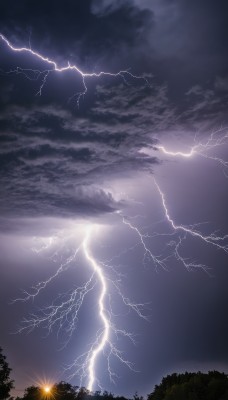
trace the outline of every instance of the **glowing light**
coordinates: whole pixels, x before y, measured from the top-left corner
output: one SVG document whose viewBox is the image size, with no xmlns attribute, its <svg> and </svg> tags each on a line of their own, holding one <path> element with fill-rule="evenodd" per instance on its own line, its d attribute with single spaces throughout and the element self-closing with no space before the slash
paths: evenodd
<svg viewBox="0 0 228 400">
<path fill-rule="evenodd" d="M 51 391 L 51 387 L 47 386 L 46 385 L 43 389 L 46 394 L 50 394 Z"/>
<path fill-rule="evenodd" d="M 16 47 L 4 36 L 0 33 L 0 39 L 13 51 L 19 53 L 26 53 L 31 55 L 45 63 L 52 68 L 41 71 L 37 70 L 28 70 L 17 67 L 16 71 L 9 71 L 11 72 L 20 73 L 24 74 L 27 78 L 31 80 L 29 77 L 28 72 L 33 72 L 36 80 L 38 77 L 43 76 L 41 84 L 37 94 L 41 95 L 44 87 L 47 81 L 49 74 L 54 71 L 60 73 L 67 71 L 73 71 L 82 77 L 83 90 L 71 98 L 76 97 L 77 99 L 77 104 L 79 105 L 82 96 L 86 95 L 87 91 L 86 80 L 88 78 L 99 78 L 102 76 L 117 77 L 121 77 L 126 83 L 126 78 L 127 76 L 134 79 L 139 79 L 143 81 L 148 84 L 147 78 L 143 77 L 134 75 L 127 70 L 120 70 L 118 73 L 101 71 L 97 73 L 95 72 L 85 72 L 80 69 L 77 65 L 72 65 L 68 62 L 64 67 L 60 67 L 56 62 L 48 57 L 46 57 L 39 53 L 33 50 L 29 47 Z"/>
</svg>

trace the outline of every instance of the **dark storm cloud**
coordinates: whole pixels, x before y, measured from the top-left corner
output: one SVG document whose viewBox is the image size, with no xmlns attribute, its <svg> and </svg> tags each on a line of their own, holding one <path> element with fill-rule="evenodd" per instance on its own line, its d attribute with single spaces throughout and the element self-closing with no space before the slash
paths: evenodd
<svg viewBox="0 0 228 400">
<path fill-rule="evenodd" d="M 63 61 L 67 60 L 78 63 L 86 69 L 105 67 L 108 59 L 110 68 L 112 63 L 116 64 L 116 57 L 124 54 L 127 49 L 134 48 L 140 37 L 144 38 L 151 21 L 147 11 L 137 9 L 132 5 L 128 3 L 103 19 L 91 12 L 91 1 L 82 1 L 66 0 L 63 5 L 63 1 L 48 1 L 32 2 L 23 0 L 18 5 L 13 1 L 0 5 L 0 19 L 2 32 L 17 44 L 20 43 L 29 43 L 29 37 L 33 48 L 40 51 L 41 53 L 45 51 L 56 57 L 58 61 Z"/>
<path fill-rule="evenodd" d="M 218 6 L 213 0 L 196 1 L 166 0 L 147 1 L 149 0 L 80 1 L 67 0 L 64 4 L 60 1 L 51 1 L 30 2 L 25 0 L 16 5 L 14 1 L 5 3 L 0 6 L 0 19 L 2 32 L 6 35 L 16 44 L 28 44 L 30 36 L 32 47 L 55 58 L 60 63 L 68 60 L 76 63 L 85 70 L 101 70 L 131 68 L 135 71 L 140 72 L 154 73 L 159 82 L 164 80 L 170 84 L 172 98 L 178 98 L 193 85 L 201 83 L 208 84 L 217 75 L 224 78 L 228 57 L 226 49 L 228 34 L 226 19 L 228 8 L 226 0 L 221 1 Z"/>
<path fill-rule="evenodd" d="M 39 76 L 28 71 L 31 81 L 20 75 L 2 73 L 1 108 L 0 122 L 1 128 L 2 212 L 6 214 L 59 215 L 92 214 L 115 211 L 120 205 L 106 187 L 112 178 L 132 175 L 137 171 L 152 172 L 154 163 L 159 161 L 141 152 L 142 148 L 153 147 L 162 135 L 168 135 L 172 131 L 194 133 L 196 129 L 205 132 L 227 121 L 226 113 L 227 97 L 227 75 L 224 68 L 227 52 L 223 52 L 227 31 L 224 18 L 226 3 L 222 1 L 220 7 L 215 7 L 212 1 L 195 2 L 158 0 L 152 2 L 147 0 L 89 1 L 85 2 L 68 0 L 64 3 L 50 0 L 37 2 L 21 1 L 19 5 L 11 1 L 0 5 L 1 31 L 15 44 L 25 44 L 30 38 L 32 47 L 49 55 L 62 65 L 65 61 L 76 62 L 86 70 L 92 71 L 101 67 L 110 68 L 118 71 L 118 67 L 132 66 L 137 73 L 156 74 L 154 78 L 150 77 L 149 82 L 130 80 L 128 85 L 120 79 L 87 80 L 88 94 L 81 100 L 79 109 L 74 109 L 74 95 L 83 88 L 81 77 L 71 73 L 49 75 L 41 97 L 33 95 L 38 92 L 44 75 Z M 15 70 L 16 66 L 43 70 L 46 66 L 34 59 L 20 55 L 16 57 L 2 43 L 3 64 L 3 71 Z M 91 184 L 93 188 L 94 204 L 87 192 Z"/>
<path fill-rule="evenodd" d="M 226 1 L 220 1 L 219 5 L 212 0 L 195 1 L 179 0 L 170 1 L 168 0 L 157 0 L 153 1 L 143 0 L 130 0 L 98 1 L 94 0 L 92 3 L 92 9 L 95 14 L 101 17 L 105 15 L 110 16 L 127 7 L 134 7 L 140 14 L 143 10 L 146 13 L 140 17 L 150 18 L 149 28 L 140 39 L 140 49 L 135 50 L 142 54 L 147 53 L 146 60 L 141 58 L 145 69 L 149 66 L 157 76 L 164 78 L 174 85 L 176 92 L 179 92 L 183 87 L 187 88 L 187 85 L 202 81 L 206 82 L 214 77 L 215 74 L 221 74 L 226 73 L 226 69 L 228 58 L 226 47 L 228 36 L 228 31 L 226 21 L 226 17 L 228 10 L 228 6 Z"/>
<path fill-rule="evenodd" d="M 171 2 L 166 0 L 156 1 L 119 0 L 113 1 L 77 1 L 67 0 L 64 4 L 60 1 L 37 2 L 21 1 L 20 5 L 10 1 L 0 6 L 1 31 L 17 44 L 28 43 L 30 37 L 33 48 L 51 55 L 61 62 L 65 60 L 76 62 L 87 70 L 95 69 L 126 68 L 131 67 L 136 71 L 152 72 L 159 78 L 170 82 L 177 95 L 181 90 L 202 80 L 206 83 L 216 74 L 221 75 L 225 73 L 224 66 L 228 60 L 226 46 L 228 33 L 226 24 L 227 2 L 221 1 L 218 7 L 214 1 L 182 1 L 176 0 Z"/>
<path fill-rule="evenodd" d="M 226 81 L 217 78 L 214 83 L 214 84 L 210 89 L 206 89 L 199 85 L 195 85 L 186 92 L 186 96 L 189 107 L 183 114 L 182 118 L 187 120 L 193 125 L 195 124 L 199 128 L 205 126 L 205 123 L 210 129 L 210 126 L 217 127 L 221 124 L 223 125 L 227 124 L 227 117 L 226 112 L 227 106 L 228 94 L 225 88 L 224 83 Z M 225 89 L 223 94 L 223 88 Z"/>
<path fill-rule="evenodd" d="M 0 149 L 2 170 L 1 180 L 2 186 L 1 209 L 4 214 L 21 215 L 72 215 L 76 216 L 87 215 L 104 212 L 112 212 L 120 207 L 121 203 L 115 202 L 111 194 L 103 191 L 100 187 L 112 177 L 131 173 L 136 170 L 144 169 L 150 170 L 151 166 L 156 160 L 143 155 L 138 152 L 146 142 L 146 135 L 144 139 L 139 136 L 137 125 L 133 130 L 131 120 L 133 115 L 128 107 L 121 116 L 115 104 L 120 98 L 115 92 L 111 95 L 114 104 L 102 109 L 102 104 L 107 93 L 101 91 L 102 97 L 90 111 L 90 116 L 75 118 L 75 114 L 56 106 L 40 107 L 36 106 L 28 108 L 22 106 L 10 105 L 2 112 L 0 119 L 2 129 Z M 139 111 L 136 106 L 134 110 L 136 124 L 140 126 Z"/>
<path fill-rule="evenodd" d="M 191 88 L 185 95 L 185 106 L 174 104 L 169 100 L 169 93 L 167 85 L 156 85 L 128 86 L 123 83 L 116 86 L 96 86 L 96 97 L 88 110 L 80 113 L 62 104 L 43 104 L 32 103 L 28 106 L 13 103 L 14 98 L 10 97 L 10 103 L 5 103 L 0 117 L 1 133 L 1 184 L 2 188 L 1 205 L 2 214 L 14 217 L 21 216 L 91 216 L 104 213 L 110 213 L 122 207 L 123 203 L 115 200 L 108 188 L 111 179 L 129 177 L 139 171 L 152 172 L 154 164 L 159 162 L 156 158 L 147 155 L 139 150 L 153 147 L 161 135 L 167 135 L 172 131 L 183 132 L 187 130 L 194 135 L 196 129 L 203 132 L 209 127 L 214 127 L 225 113 L 225 107 L 222 102 L 226 93 L 222 95 L 216 79 L 213 89 L 204 90 L 199 85 Z"/>
</svg>

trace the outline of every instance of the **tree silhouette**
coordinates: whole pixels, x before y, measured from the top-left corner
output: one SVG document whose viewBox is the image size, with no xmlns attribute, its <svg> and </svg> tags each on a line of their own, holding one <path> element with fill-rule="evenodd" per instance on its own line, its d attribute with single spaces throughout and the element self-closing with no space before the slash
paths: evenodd
<svg viewBox="0 0 228 400">
<path fill-rule="evenodd" d="M 68 400 L 76 400 L 78 397 L 78 391 L 79 387 L 77 386 L 73 386 L 67 382 L 61 381 L 53 386 L 52 390 L 54 399 L 57 400 L 63 400 L 61 399 Z M 83 397 L 80 398 L 83 399 Z"/>
<path fill-rule="evenodd" d="M 75 387 L 68 383 L 63 381 L 60 382 L 55 384 L 51 387 L 50 393 L 46 393 L 42 387 L 32 386 L 29 387 L 25 389 L 24 396 L 21 398 L 18 397 L 16 400 L 39 400 L 43 399 L 48 400 L 48 399 L 63 400 L 61 399 L 68 400 L 76 400 L 77 398 L 78 387 Z"/>
<path fill-rule="evenodd" d="M 10 376 L 11 368 L 9 368 L 6 358 L 2 353 L 2 348 L 0 348 L 0 400 L 4 400 L 9 398 L 10 396 L 10 391 L 13 387 L 13 383 L 14 381 L 10 379 Z"/>
<path fill-rule="evenodd" d="M 148 400 L 218 400 L 228 400 L 228 376 L 222 373 L 216 371 L 212 371 L 207 374 L 199 372 L 195 373 L 176 374 L 169 375 L 162 379 L 161 385 L 156 385 L 153 392 L 148 395 Z"/>
<path fill-rule="evenodd" d="M 119 396 L 115 397 L 112 393 L 105 391 L 102 394 L 100 391 L 90 392 L 84 387 L 74 386 L 66 382 L 62 381 L 54 384 L 51 388 L 49 393 L 45 393 L 45 389 L 41 387 L 31 386 L 25 389 L 24 396 L 22 397 L 18 397 L 14 400 L 75 400 L 127 400 L 124 396 Z"/>
<path fill-rule="evenodd" d="M 42 396 L 42 389 L 38 387 L 34 386 L 31 386 L 27 388 L 26 387 L 25 392 L 23 398 L 23 400 L 40 400 Z M 20 398 L 18 396 L 16 400 L 20 400 Z"/>
</svg>

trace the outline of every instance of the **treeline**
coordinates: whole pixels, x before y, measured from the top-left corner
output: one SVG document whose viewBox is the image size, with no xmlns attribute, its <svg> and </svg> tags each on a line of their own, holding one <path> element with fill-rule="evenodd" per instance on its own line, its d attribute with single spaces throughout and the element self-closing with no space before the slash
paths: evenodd
<svg viewBox="0 0 228 400">
<path fill-rule="evenodd" d="M 50 392 L 47 393 L 43 387 L 39 387 L 33 386 L 29 387 L 26 389 L 23 397 L 18 397 L 14 400 L 39 400 L 43 398 L 49 399 L 62 400 L 122 400 L 128 400 L 122 396 L 115 396 L 111 393 L 104 391 L 89 392 L 86 388 L 82 387 L 74 386 L 66 382 L 62 381 L 55 384 L 50 387 Z"/>
<path fill-rule="evenodd" d="M 148 395 L 148 400 L 228 400 L 228 377 L 226 374 L 215 371 L 211 371 L 207 373 L 196 372 L 198 373 L 191 373 L 177 374 L 175 373 L 164 378 L 160 384 L 155 386 L 154 391 Z"/>
<path fill-rule="evenodd" d="M 216 371 L 212 371 L 207 373 L 198 372 L 194 373 L 173 374 L 163 378 L 160 384 L 155 386 L 153 392 L 147 395 L 147 400 L 228 400 L 228 377 L 225 373 L 221 373 Z M 129 400 L 122 396 L 115 396 L 111 393 L 104 391 L 89 392 L 86 388 L 75 386 L 63 381 L 55 384 L 50 387 L 43 387 L 31 386 L 25 389 L 23 396 L 13 399 L 10 395 L 10 391 L 14 386 L 14 382 L 10 377 L 11 369 L 8 365 L 6 358 L 2 353 L 2 349 L 0 347 L 0 400 L 69 400 Z M 143 400 L 143 398 L 136 393 L 133 397 L 134 400 Z"/>
</svg>

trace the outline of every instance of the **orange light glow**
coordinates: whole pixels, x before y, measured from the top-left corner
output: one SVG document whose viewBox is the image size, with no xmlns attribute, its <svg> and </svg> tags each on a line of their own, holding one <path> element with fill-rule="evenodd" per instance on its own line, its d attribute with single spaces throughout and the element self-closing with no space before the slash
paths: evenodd
<svg viewBox="0 0 228 400">
<path fill-rule="evenodd" d="M 42 389 L 44 389 L 45 393 L 49 394 L 51 392 L 51 388 L 52 387 L 46 386 Z"/>
</svg>

